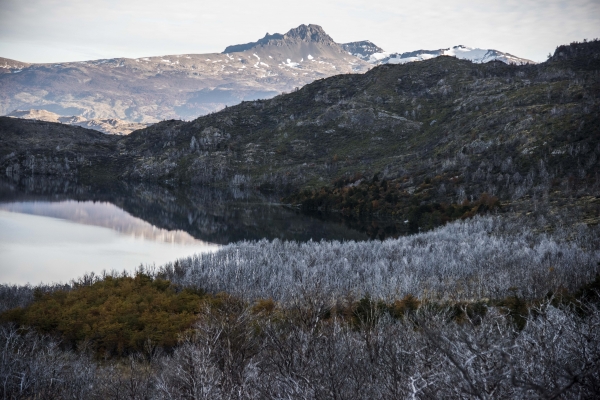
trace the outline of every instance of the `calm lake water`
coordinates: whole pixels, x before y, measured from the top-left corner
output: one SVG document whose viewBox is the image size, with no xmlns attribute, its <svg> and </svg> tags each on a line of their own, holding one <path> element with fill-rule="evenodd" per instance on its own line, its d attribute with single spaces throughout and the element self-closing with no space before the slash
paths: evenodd
<svg viewBox="0 0 600 400">
<path fill-rule="evenodd" d="M 0 283 L 30 284 L 64 282 L 90 272 L 134 270 L 140 265 L 159 265 L 200 252 L 211 252 L 228 243 L 244 240 L 275 239 L 306 241 L 326 239 L 349 240 L 366 240 L 368 235 L 352 227 L 347 221 L 339 220 L 335 221 L 306 216 L 273 203 L 272 198 L 237 190 L 222 191 L 206 188 L 178 190 L 144 184 L 115 184 L 108 186 L 94 186 L 77 184 L 69 181 L 30 178 L 18 181 L 0 181 Z"/>
</svg>

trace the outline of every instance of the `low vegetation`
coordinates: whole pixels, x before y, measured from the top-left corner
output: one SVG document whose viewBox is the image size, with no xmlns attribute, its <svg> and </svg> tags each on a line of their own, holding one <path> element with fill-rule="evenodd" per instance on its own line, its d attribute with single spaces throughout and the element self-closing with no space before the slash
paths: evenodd
<svg viewBox="0 0 600 400">
<path fill-rule="evenodd" d="M 30 287 L 0 286 L 0 297 L 5 305 L 0 326 L 0 376 L 4 398 L 199 398 L 248 399 L 253 398 L 344 399 L 449 398 L 597 398 L 600 378 L 600 277 L 599 228 L 582 225 L 541 233 L 544 221 L 477 216 L 426 232 L 381 242 L 318 242 L 299 243 L 275 241 L 243 242 L 226 246 L 216 253 L 184 259 L 162 267 L 140 269 L 136 275 L 89 275 L 65 285 Z"/>
<path fill-rule="evenodd" d="M 196 323 L 180 335 L 177 346 L 167 351 L 148 341 L 143 351 L 99 362 L 95 360 L 87 342 L 80 343 L 77 350 L 68 350 L 59 336 L 45 335 L 13 325 L 0 325 L 0 344 L 3 350 L 0 362 L 1 392 L 4 398 L 164 399 L 168 398 L 223 399 L 284 398 L 297 399 L 378 399 L 455 397 L 468 398 L 594 398 L 598 396 L 600 310 L 598 306 L 598 284 L 597 280 L 574 296 L 554 297 L 530 303 L 514 297 L 495 305 L 482 303 L 428 304 L 409 296 L 390 305 L 364 298 L 343 308 L 331 308 L 322 296 L 309 296 L 302 301 L 284 308 L 270 300 L 258 300 L 251 305 L 225 295 L 217 307 L 208 307 L 199 315 Z M 591 298 L 581 295 L 585 291 L 595 293 Z"/>
<path fill-rule="evenodd" d="M 60 333 L 64 343 L 75 349 L 80 342 L 89 342 L 96 353 L 102 355 L 119 355 L 142 350 L 148 341 L 165 348 L 171 348 L 176 345 L 178 335 L 191 327 L 197 318 L 204 296 L 201 292 L 185 289 L 177 291 L 170 282 L 159 279 L 153 279 L 143 274 L 139 274 L 134 277 L 124 277 L 116 278 L 109 276 L 90 285 L 76 285 L 68 290 L 61 289 L 47 293 L 39 289 L 34 292 L 34 302 L 25 308 L 18 308 L 5 312 L 0 318 L 21 325 L 34 327 L 40 333 Z"/>
</svg>

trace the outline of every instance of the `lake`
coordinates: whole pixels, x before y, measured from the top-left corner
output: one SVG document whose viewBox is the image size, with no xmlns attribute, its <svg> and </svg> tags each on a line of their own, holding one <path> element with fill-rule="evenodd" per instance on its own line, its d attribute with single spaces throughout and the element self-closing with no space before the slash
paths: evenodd
<svg viewBox="0 0 600 400">
<path fill-rule="evenodd" d="M 369 234 L 355 222 L 337 217 L 324 218 L 304 215 L 294 210 L 287 209 L 276 203 L 276 198 L 240 190 L 221 190 L 200 187 L 174 189 L 155 185 L 116 183 L 108 185 L 85 185 L 65 180 L 34 177 L 16 181 L 0 180 L 0 283 L 25 284 L 64 282 L 90 272 L 133 271 L 140 265 L 158 265 L 197 253 L 215 251 L 222 245 L 243 240 L 275 239 L 304 241 L 328 239 L 343 240 L 367 240 Z"/>
</svg>

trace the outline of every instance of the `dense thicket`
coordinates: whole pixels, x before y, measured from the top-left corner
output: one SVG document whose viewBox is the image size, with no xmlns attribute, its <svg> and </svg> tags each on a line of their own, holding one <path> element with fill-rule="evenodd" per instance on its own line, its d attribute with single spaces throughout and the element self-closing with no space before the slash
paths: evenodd
<svg viewBox="0 0 600 400">
<path fill-rule="evenodd" d="M 64 343 L 70 344 L 72 348 L 85 341 L 89 342 L 91 348 L 99 355 L 108 355 L 128 353 L 132 351 L 141 351 L 149 340 L 156 345 L 167 348 L 175 346 L 177 342 L 177 335 L 190 327 L 196 319 L 205 296 L 201 292 L 188 289 L 176 291 L 170 282 L 159 279 L 153 279 L 143 274 L 138 274 L 134 277 L 116 277 L 108 276 L 89 285 L 76 285 L 72 288 L 57 290 L 45 293 L 39 288 L 34 290 L 34 301 L 26 307 L 15 308 L 0 314 L 0 320 L 10 321 L 22 326 L 31 326 L 43 333 L 60 333 Z"/>
<path fill-rule="evenodd" d="M 455 222 L 428 232 L 382 241 L 348 242 L 328 241 L 302 243 L 276 240 L 246 241 L 223 246 L 219 251 L 178 260 L 163 266 L 142 268 L 144 273 L 167 280 L 180 287 L 198 288 L 213 294 L 225 292 L 245 300 L 271 299 L 285 303 L 309 293 L 326 293 L 333 299 L 351 295 L 357 299 L 368 295 L 375 299 L 394 300 L 408 295 L 438 301 L 470 301 L 484 298 L 497 299 L 515 295 L 528 299 L 540 298 L 550 291 L 564 290 L 573 291 L 591 281 L 600 270 L 600 226 L 551 227 L 542 216 L 536 221 L 522 217 L 477 217 Z M 0 285 L 0 298 L 5 309 L 24 305 L 33 298 L 33 288 Z M 86 276 L 79 282 L 72 282 L 71 286 L 92 282 L 99 277 Z M 39 288 L 43 291 L 51 291 L 65 288 L 59 285 Z"/>
<path fill-rule="evenodd" d="M 419 310 L 401 319 L 382 318 L 374 323 L 366 316 L 360 326 L 349 325 L 335 318 L 322 321 L 323 300 L 313 298 L 295 304 L 293 320 L 279 314 L 276 309 L 257 312 L 236 302 L 225 304 L 217 313 L 207 309 L 192 331 L 180 337 L 179 346 L 170 355 L 150 346 L 145 353 L 100 363 L 93 362 L 84 345 L 76 352 L 62 350 L 56 340 L 9 326 L 0 327 L 0 391 L 3 398 L 60 399 L 72 398 L 125 399 L 235 399 L 271 398 L 302 399 L 497 398 L 596 398 L 600 393 L 600 311 L 594 304 L 580 305 L 578 313 L 567 306 L 555 307 L 547 301 L 523 317 L 528 323 L 520 330 L 499 309 L 491 309 L 483 315 L 458 323 L 444 310 Z"/>
<path fill-rule="evenodd" d="M 8 304 L 25 308 L 3 314 L 53 335 L 49 336 L 4 324 L 0 330 L 0 384 L 4 398 L 200 398 L 383 399 L 410 398 L 594 398 L 600 394 L 600 327 L 599 292 L 600 228 L 582 225 L 542 232 L 547 221 L 478 216 L 427 232 L 392 240 L 364 242 L 306 242 L 262 241 L 231 244 L 213 254 L 199 255 L 157 268 L 142 268 L 135 278 L 88 275 L 68 285 L 29 287 L 0 286 L 0 297 Z M 102 337 L 71 336 L 80 327 L 101 322 L 121 327 L 115 331 L 123 335 L 126 328 L 144 334 L 128 349 L 129 357 L 96 361 Z M 166 305 L 167 317 L 143 320 L 144 303 Z M 157 340 L 165 329 L 173 335 L 177 327 L 177 346 Z M 189 310 L 187 322 L 187 326 L 174 324 L 179 309 Z M 28 318 L 34 316 L 53 325 L 47 331 Z M 93 310 L 108 318 L 94 318 Z"/>
<path fill-rule="evenodd" d="M 469 300 L 485 298 L 502 298 L 515 294 L 527 298 L 537 298 L 559 289 L 574 290 L 593 279 L 600 266 L 600 229 L 583 225 L 573 229 L 559 229 L 552 233 L 540 233 L 526 226 L 523 219 L 509 220 L 497 217 L 476 217 L 469 220 L 449 224 L 433 231 L 384 241 L 350 242 L 327 241 L 302 243 L 277 241 L 242 242 L 225 246 L 219 252 L 198 255 L 167 265 L 159 271 L 161 275 L 175 283 L 185 286 L 199 286 L 212 293 L 224 291 L 245 299 L 270 298 L 283 302 L 291 301 L 307 292 L 327 293 L 333 300 L 351 294 L 358 298 L 368 294 L 377 299 L 398 299 L 410 294 L 419 298 L 438 300 Z"/>
</svg>

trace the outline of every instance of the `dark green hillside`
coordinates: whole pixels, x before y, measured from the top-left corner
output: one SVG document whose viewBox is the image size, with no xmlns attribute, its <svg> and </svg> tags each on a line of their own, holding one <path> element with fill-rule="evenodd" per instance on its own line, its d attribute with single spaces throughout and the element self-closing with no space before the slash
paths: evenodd
<svg viewBox="0 0 600 400">
<path fill-rule="evenodd" d="M 511 156 L 517 167 L 527 172 L 536 160 L 548 153 L 554 161 L 562 161 L 562 146 L 585 141 L 592 150 L 598 138 L 597 119 L 598 84 L 596 74 L 572 69 L 572 65 L 554 61 L 540 66 L 510 66 L 497 62 L 480 65 L 446 56 L 425 62 L 394 66 L 388 65 L 378 67 L 364 75 L 340 75 L 308 85 L 296 92 L 266 101 L 248 102 L 188 123 L 169 121 L 132 135 L 124 140 L 127 148 L 137 156 L 135 167 L 126 174 L 131 177 L 177 179 L 205 182 L 229 180 L 236 174 L 249 176 L 254 184 L 305 186 L 319 186 L 347 173 L 366 172 L 372 175 L 379 170 L 387 175 L 435 176 L 432 171 L 464 170 L 452 166 L 465 157 L 471 161 Z M 572 169 L 568 160 L 564 160 L 566 169 Z"/>
<path fill-rule="evenodd" d="M 85 177 L 95 179 L 112 179 L 116 174 L 115 169 L 125 161 L 118 157 L 118 136 L 104 134 L 94 130 L 73 126 L 34 120 L 27 120 L 5 117 L 0 117 L 0 158 L 1 170 L 8 176 L 33 175 L 50 175 L 65 178 Z"/>
<path fill-rule="evenodd" d="M 476 202 L 484 193 L 529 212 L 541 204 L 560 206 L 575 201 L 584 211 L 583 219 L 597 222 L 600 179 L 597 172 L 600 153 L 600 92 L 599 41 L 560 46 L 549 61 L 538 65 L 515 66 L 497 62 L 477 64 L 448 57 L 401 65 L 381 65 L 362 75 L 340 75 L 314 82 L 292 93 L 265 100 L 247 102 L 189 122 L 165 121 L 121 139 L 111 148 L 101 148 L 107 160 L 88 170 L 88 174 L 117 176 L 123 179 L 149 180 L 174 184 L 212 184 L 222 186 L 246 186 L 291 193 L 310 188 L 316 192 L 288 198 L 293 203 L 315 200 L 321 187 L 333 189 L 334 182 L 357 186 L 372 180 L 375 174 L 397 189 L 398 197 L 410 200 L 399 208 L 429 204 L 461 205 L 465 201 Z M 23 148 L 15 144 L 16 156 L 0 155 L 4 169 L 20 159 L 20 172 L 33 172 L 23 160 Z M 364 203 L 378 199 L 375 193 L 365 193 Z M 50 151 L 60 160 L 64 151 L 53 147 Z M 392 193 L 391 204 L 397 209 L 396 199 Z"/>
</svg>

